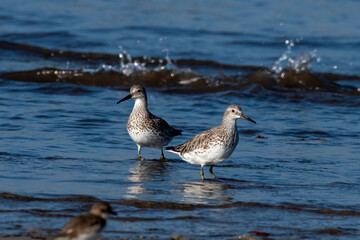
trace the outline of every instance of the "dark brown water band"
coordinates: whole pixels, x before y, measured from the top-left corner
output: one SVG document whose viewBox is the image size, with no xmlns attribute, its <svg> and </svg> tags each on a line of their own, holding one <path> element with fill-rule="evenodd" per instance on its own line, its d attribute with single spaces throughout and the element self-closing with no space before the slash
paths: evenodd
<svg viewBox="0 0 360 240">
<path fill-rule="evenodd" d="M 163 209 L 170 210 L 191 211 L 197 209 L 220 209 L 240 207 L 253 208 L 265 208 L 282 210 L 291 211 L 306 212 L 320 214 L 332 215 L 355 216 L 355 217 L 360 216 L 360 212 L 352 210 L 319 209 L 310 206 L 288 203 L 281 205 L 275 205 L 257 202 L 245 202 L 239 201 L 231 203 L 221 204 L 216 205 L 212 204 L 211 205 L 201 204 L 188 204 L 184 203 L 164 202 L 151 201 L 135 200 L 121 200 L 119 201 L 112 201 L 111 204 L 123 205 L 135 207 L 139 209 Z M 95 202 L 100 200 L 90 196 L 74 196 L 55 198 L 44 198 L 25 196 L 9 193 L 0 193 L 0 198 L 5 199 L 17 201 L 30 202 L 37 202 L 35 201 L 44 202 Z"/>
</svg>

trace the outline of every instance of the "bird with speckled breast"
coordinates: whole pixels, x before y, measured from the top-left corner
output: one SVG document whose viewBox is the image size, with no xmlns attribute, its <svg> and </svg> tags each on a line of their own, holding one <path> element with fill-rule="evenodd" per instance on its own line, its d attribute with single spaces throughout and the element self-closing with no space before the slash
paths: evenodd
<svg viewBox="0 0 360 240">
<path fill-rule="evenodd" d="M 201 133 L 182 144 L 174 147 L 166 147 L 165 150 L 179 155 L 184 160 L 192 164 L 201 165 L 201 169 L 200 171 L 202 182 L 204 179 L 203 166 L 210 165 L 209 173 L 216 179 L 212 169 L 215 164 L 223 161 L 229 157 L 237 146 L 239 138 L 236 124 L 236 120 L 240 118 L 247 120 L 256 124 L 256 122 L 242 113 L 242 109 L 237 105 L 229 105 L 225 111 L 221 125 Z"/>
<path fill-rule="evenodd" d="M 167 145 L 171 142 L 172 138 L 176 136 L 181 135 L 182 130 L 178 130 L 171 126 L 164 120 L 152 114 L 148 109 L 147 96 L 145 88 L 139 85 L 133 85 L 130 90 L 130 94 L 117 102 L 117 104 L 127 100 L 131 98 L 135 100 L 134 106 L 132 111 L 127 122 L 127 130 L 131 138 L 136 144 L 138 148 L 138 153 L 137 157 L 141 159 L 141 151 L 142 147 L 149 147 L 159 149 L 161 149 L 161 160 L 165 159 L 163 151 L 163 147 Z"/>
</svg>

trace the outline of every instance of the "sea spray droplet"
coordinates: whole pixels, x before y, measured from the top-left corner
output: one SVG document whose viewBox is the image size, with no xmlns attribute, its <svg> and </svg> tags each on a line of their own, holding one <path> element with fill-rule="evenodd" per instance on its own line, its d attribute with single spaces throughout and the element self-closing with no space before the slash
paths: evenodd
<svg viewBox="0 0 360 240">
<path fill-rule="evenodd" d="M 274 62 L 273 66 L 271 68 L 275 73 L 276 74 L 280 74 L 285 68 L 289 68 L 293 69 L 297 72 L 305 71 L 310 69 L 311 67 L 310 62 L 311 64 L 312 59 L 318 58 L 315 60 L 318 62 L 320 61 L 320 57 L 317 56 L 317 49 L 314 49 L 314 50 L 307 53 L 304 53 L 298 56 L 291 56 L 293 55 L 292 50 L 295 45 L 293 40 L 285 40 L 286 50 L 278 59 L 278 60 Z M 300 41 L 299 37 L 294 41 L 299 42 L 301 42 Z"/>
</svg>

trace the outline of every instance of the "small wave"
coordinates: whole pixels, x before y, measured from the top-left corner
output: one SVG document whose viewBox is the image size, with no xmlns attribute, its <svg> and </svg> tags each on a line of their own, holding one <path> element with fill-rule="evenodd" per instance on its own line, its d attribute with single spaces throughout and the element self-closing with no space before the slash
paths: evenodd
<svg viewBox="0 0 360 240">
<path fill-rule="evenodd" d="M 45 31 L 47 32 L 41 32 L 23 33 L 10 33 L 1 35 L 2 38 L 13 39 L 25 39 L 23 38 L 29 39 L 48 38 L 57 38 L 74 37 L 74 35 L 66 31 L 59 31 L 49 32 Z"/>
<path fill-rule="evenodd" d="M 78 196 L 64 197 L 49 199 L 51 198 L 43 198 L 27 196 L 20 195 L 11 193 L 5 193 L 7 192 L 3 193 L 0 193 L 0 198 L 5 199 L 18 201 L 29 202 L 37 201 L 46 202 L 95 202 L 100 200 L 96 198 L 89 196 Z"/>
<path fill-rule="evenodd" d="M 324 78 L 324 73 L 319 76 L 308 71 L 303 71 L 299 72 L 290 68 L 283 69 L 280 74 L 276 74 L 268 69 L 255 71 L 247 75 L 237 75 L 229 76 L 222 74 L 214 76 L 198 75 L 194 72 L 190 71 L 172 70 L 163 69 L 159 70 L 135 71 L 124 74 L 120 72 L 112 70 L 106 71 L 96 71 L 90 72 L 87 70 L 68 70 L 52 68 L 44 68 L 29 71 L 11 72 L 0 74 L 1 78 L 12 80 L 44 83 L 63 82 L 61 83 L 79 84 L 104 87 L 111 86 L 130 86 L 135 83 L 150 87 L 159 88 L 176 89 L 180 92 L 186 89 L 189 93 L 210 92 L 222 92 L 224 91 L 254 89 L 257 85 L 265 89 L 277 92 L 293 92 L 298 93 L 300 89 L 303 92 L 311 91 L 320 92 L 329 92 L 359 96 L 360 92 L 357 88 L 349 86 L 344 86 L 328 80 Z M 84 93 L 84 89 L 78 88 L 73 90 L 77 93 Z M 57 89 L 51 88 L 51 94 Z M 337 79 L 342 76 L 336 76 Z"/>
<path fill-rule="evenodd" d="M 258 202 L 247 202 L 239 201 L 230 203 L 220 204 L 190 204 L 186 203 L 166 202 L 149 201 L 137 200 L 120 200 L 118 201 L 111 201 L 112 204 L 122 205 L 135 207 L 141 209 L 167 209 L 172 210 L 191 211 L 197 209 L 203 208 L 216 209 L 221 209 L 239 207 L 243 207 L 250 208 L 255 207 L 292 211 L 296 211 L 313 213 L 325 215 L 332 215 L 355 216 L 360 216 L 360 212 L 353 210 L 346 210 L 324 209 L 316 209 L 314 206 L 302 205 L 291 203 L 284 203 L 281 205 L 275 205 Z M 0 193 L 0 198 L 4 199 L 27 202 L 39 201 L 44 202 L 95 202 L 100 200 L 96 198 L 91 196 L 74 196 L 54 198 L 45 198 L 26 196 L 19 195 L 11 193 Z"/>
<path fill-rule="evenodd" d="M 312 73 L 310 64 L 313 59 L 317 59 L 316 51 L 293 57 L 291 50 L 294 43 L 290 41 L 286 42 L 288 49 L 274 64 L 271 68 L 252 66 L 241 66 L 218 63 L 214 61 L 191 59 L 180 59 L 174 60 L 170 59 L 168 51 L 164 50 L 166 54 L 165 59 L 149 57 L 133 57 L 127 51 L 120 47 L 118 55 L 95 53 L 81 53 L 69 51 L 53 50 L 22 44 L 0 41 L 0 48 L 4 48 L 41 54 L 45 57 L 59 57 L 77 60 L 108 62 L 107 64 L 101 63 L 98 68 L 68 69 L 43 68 L 27 71 L 1 73 L 0 77 L 11 80 L 47 83 L 57 82 L 98 86 L 130 86 L 136 83 L 149 87 L 169 89 L 173 92 L 197 93 L 202 92 L 245 91 L 258 94 L 262 91 L 280 92 L 284 96 L 292 97 L 294 93 L 299 95 L 306 93 L 311 96 L 318 92 L 333 93 L 344 95 L 355 96 L 360 96 L 360 88 L 336 83 L 340 81 L 360 80 L 360 76 L 329 73 Z M 213 76 L 197 74 L 191 68 L 199 68 L 216 69 L 221 72 Z M 340 100 L 332 98 L 328 99 L 324 96 L 324 101 L 329 103 Z M 231 75 L 224 73 L 228 70 L 235 70 L 238 74 Z M 319 99 L 319 95 L 315 94 L 314 100 Z"/>
<path fill-rule="evenodd" d="M 310 131 L 302 130 L 304 131 L 299 131 L 293 130 L 295 131 L 291 131 L 284 133 L 287 135 L 301 137 L 332 137 L 331 134 L 328 133 L 323 131 Z"/>
<path fill-rule="evenodd" d="M 84 95 L 88 96 L 94 92 L 93 90 L 87 87 L 84 87 L 80 85 L 64 85 L 54 84 L 53 82 L 49 82 L 49 83 L 44 85 L 38 86 L 34 88 L 34 91 L 39 92 L 45 94 L 53 95 L 54 94 L 63 94 L 75 96 L 79 96 Z M 55 70 L 53 74 L 58 74 Z M 45 71 L 44 74 L 46 74 Z"/>
</svg>

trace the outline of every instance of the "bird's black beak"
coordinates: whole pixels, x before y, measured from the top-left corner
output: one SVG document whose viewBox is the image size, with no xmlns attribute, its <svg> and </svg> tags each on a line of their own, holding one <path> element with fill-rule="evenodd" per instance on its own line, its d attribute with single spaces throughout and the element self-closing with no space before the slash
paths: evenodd
<svg viewBox="0 0 360 240">
<path fill-rule="evenodd" d="M 256 122 L 250 118 L 243 114 L 242 113 L 241 118 L 242 118 L 251 122 L 255 124 L 256 124 Z"/>
<path fill-rule="evenodd" d="M 123 98 L 116 103 L 118 104 L 131 98 L 132 97 L 130 93 L 129 95 Z"/>
<path fill-rule="evenodd" d="M 114 211 L 111 211 L 110 214 L 112 215 L 116 215 L 118 214 Z"/>
</svg>

